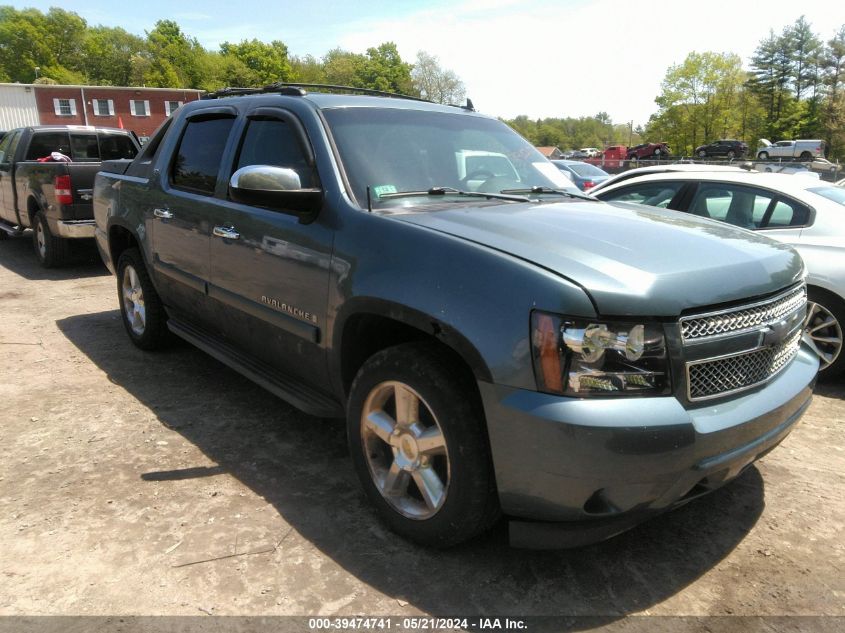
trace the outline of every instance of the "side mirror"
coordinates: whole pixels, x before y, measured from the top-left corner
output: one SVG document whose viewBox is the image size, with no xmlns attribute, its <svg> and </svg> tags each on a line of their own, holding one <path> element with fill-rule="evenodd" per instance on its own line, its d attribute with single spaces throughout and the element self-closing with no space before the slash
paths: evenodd
<svg viewBox="0 0 845 633">
<path fill-rule="evenodd" d="M 229 184 L 230 196 L 234 201 L 249 205 L 261 206 L 297 216 L 301 223 L 311 223 L 316 217 L 322 204 L 323 192 L 321 188 L 302 188 L 299 175 L 293 169 L 266 165 L 250 165 L 237 170 L 232 176 Z"/>
</svg>

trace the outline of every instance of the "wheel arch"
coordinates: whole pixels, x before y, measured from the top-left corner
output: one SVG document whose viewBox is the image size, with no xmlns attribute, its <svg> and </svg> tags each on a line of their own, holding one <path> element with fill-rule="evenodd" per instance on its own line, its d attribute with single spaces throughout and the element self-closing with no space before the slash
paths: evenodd
<svg viewBox="0 0 845 633">
<path fill-rule="evenodd" d="M 139 249 L 143 259 L 143 252 L 140 246 L 140 242 L 134 232 L 121 222 L 112 222 L 108 229 L 108 243 L 109 255 L 116 271 L 117 263 L 122 253 L 126 250 L 134 247 Z"/>
<path fill-rule="evenodd" d="M 430 341 L 464 367 L 469 375 L 476 380 L 492 381 L 492 376 L 489 367 L 476 347 L 455 328 L 435 317 L 400 304 L 384 300 L 358 298 L 338 316 L 333 331 L 332 345 L 333 373 L 340 378 L 339 386 L 344 396 L 348 395 L 352 381 L 360 368 L 369 357 L 385 348 L 408 342 Z"/>
</svg>

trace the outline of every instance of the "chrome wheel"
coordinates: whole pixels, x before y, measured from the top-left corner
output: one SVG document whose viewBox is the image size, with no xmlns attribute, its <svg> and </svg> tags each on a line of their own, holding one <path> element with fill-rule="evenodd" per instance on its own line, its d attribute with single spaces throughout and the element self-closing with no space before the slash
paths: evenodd
<svg viewBox="0 0 845 633">
<path fill-rule="evenodd" d="M 146 327 L 146 313 L 143 292 L 139 277 L 135 268 L 131 265 L 127 265 L 124 269 L 122 281 L 122 290 L 124 314 L 127 321 L 131 328 L 133 333 L 139 336 L 143 335 Z"/>
<path fill-rule="evenodd" d="M 36 224 L 35 230 L 36 236 L 36 241 L 39 257 L 43 260 L 45 260 L 47 255 L 47 240 L 43 223 L 40 219 Z"/>
<path fill-rule="evenodd" d="M 808 312 L 804 325 L 805 339 L 820 359 L 820 371 L 825 369 L 834 363 L 841 353 L 843 337 L 841 325 L 832 312 L 819 303 L 808 302 Z"/>
<path fill-rule="evenodd" d="M 386 381 L 373 388 L 365 401 L 361 416 L 361 434 L 363 449 L 373 483 L 387 502 L 398 512 L 408 518 L 420 520 L 429 519 L 439 511 L 447 497 L 450 478 L 450 466 L 445 437 L 433 412 L 424 399 L 408 385 L 397 381 Z"/>
</svg>

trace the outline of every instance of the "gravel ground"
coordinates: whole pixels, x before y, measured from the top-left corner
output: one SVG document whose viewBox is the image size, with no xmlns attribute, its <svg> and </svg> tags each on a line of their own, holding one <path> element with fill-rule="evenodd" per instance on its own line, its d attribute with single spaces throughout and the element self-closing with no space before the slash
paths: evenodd
<svg viewBox="0 0 845 633">
<path fill-rule="evenodd" d="M 493 614 L 605 616 L 612 621 L 626 615 L 845 616 L 845 407 L 843 383 L 821 386 L 807 415 L 787 440 L 730 486 L 605 543 L 574 551 L 528 552 L 508 548 L 503 525 L 483 538 L 448 552 L 427 551 L 399 540 L 381 526 L 357 485 L 345 445 L 343 423 L 306 416 L 187 344 L 164 353 L 142 353 L 129 343 L 118 314 L 115 284 L 92 250 L 80 249 L 78 263 L 59 271 L 38 268 L 28 238 L 0 241 L 0 615 L 333 615 Z"/>
</svg>

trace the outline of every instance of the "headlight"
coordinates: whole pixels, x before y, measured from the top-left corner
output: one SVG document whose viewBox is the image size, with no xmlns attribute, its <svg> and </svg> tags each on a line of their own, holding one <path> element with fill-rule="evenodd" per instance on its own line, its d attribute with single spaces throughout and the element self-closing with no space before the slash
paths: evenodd
<svg viewBox="0 0 845 633">
<path fill-rule="evenodd" d="M 535 311 L 531 318 L 533 358 L 538 387 L 543 391 L 574 396 L 659 395 L 670 393 L 668 362 L 663 328 L 660 323 L 638 322 L 604 322 L 569 319 L 562 316 Z"/>
</svg>

